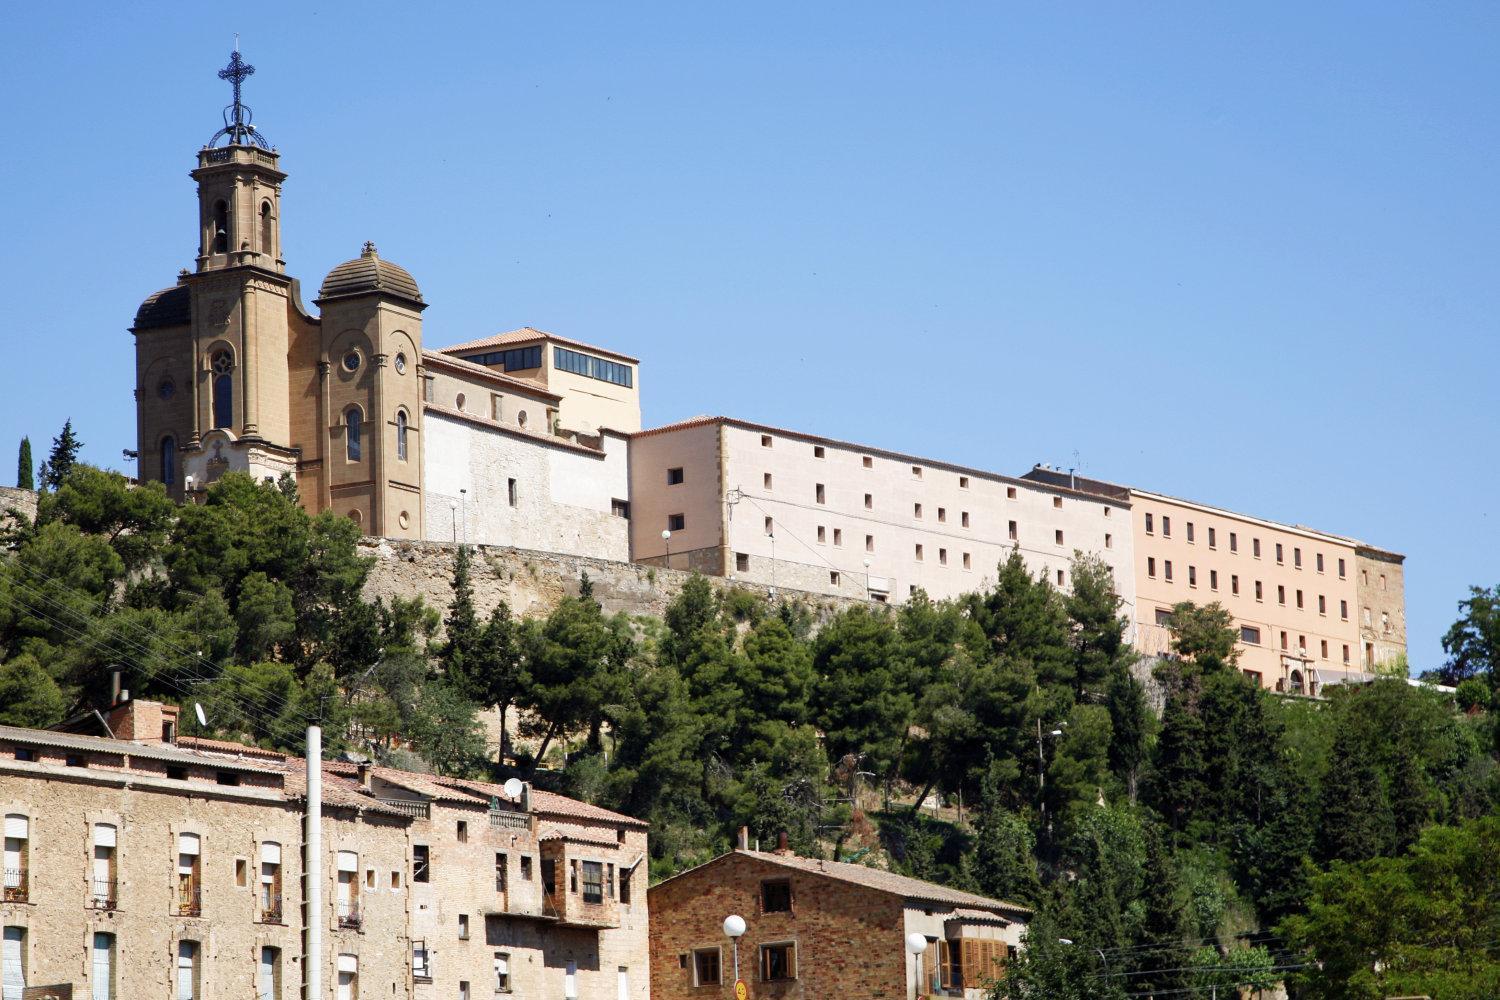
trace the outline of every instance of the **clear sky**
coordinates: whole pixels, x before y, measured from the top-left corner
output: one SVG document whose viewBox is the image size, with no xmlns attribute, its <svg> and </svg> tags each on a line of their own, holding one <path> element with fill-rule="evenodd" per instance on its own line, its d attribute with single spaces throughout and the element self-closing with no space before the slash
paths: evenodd
<svg viewBox="0 0 1500 1000">
<path fill-rule="evenodd" d="M 284 155 L 284 256 L 311 298 L 323 274 L 370 239 L 421 282 L 429 347 L 531 324 L 638 355 L 647 423 L 721 412 L 1015 474 L 1039 462 L 1359 538 L 1406 553 L 1411 655 L 1417 670 L 1433 666 L 1467 585 L 1500 583 L 1497 381 L 1500 302 L 1500 8 L 1493 4 L 1134 4 L 692 3 L 146 4 L 32 4 L 9 12 L 0 36 L 0 190 L 5 208 L 0 270 L 10 352 L 0 395 L 0 449 L 29 432 L 40 456 L 70 415 L 91 461 L 117 466 L 134 440 L 131 321 L 139 301 L 191 264 L 195 250 L 194 153 L 218 127 L 229 88 L 215 77 L 240 31 L 256 123 Z"/>
</svg>

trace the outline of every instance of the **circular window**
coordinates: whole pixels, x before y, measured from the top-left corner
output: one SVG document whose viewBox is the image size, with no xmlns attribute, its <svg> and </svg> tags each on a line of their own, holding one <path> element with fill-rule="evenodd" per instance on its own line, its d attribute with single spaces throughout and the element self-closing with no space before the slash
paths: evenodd
<svg viewBox="0 0 1500 1000">
<path fill-rule="evenodd" d="M 350 372 L 354 372 L 360 367 L 361 361 L 361 357 L 357 351 L 350 351 L 344 355 L 342 363 L 344 368 Z"/>
<path fill-rule="evenodd" d="M 406 367 L 406 358 L 404 353 L 398 353 L 395 358 L 394 363 L 395 370 L 400 374 L 404 374 Z"/>
<path fill-rule="evenodd" d="M 216 374 L 224 374 L 229 372 L 233 366 L 233 361 L 232 357 L 228 351 L 218 351 L 213 356 L 211 362 L 212 371 Z"/>
<path fill-rule="evenodd" d="M 408 511 L 401 511 L 398 517 L 398 521 L 401 528 L 405 529 L 409 527 L 410 523 L 410 517 Z"/>
<path fill-rule="evenodd" d="M 456 397 L 456 405 L 459 410 L 463 410 L 465 403 L 465 394 L 459 393 Z"/>
<path fill-rule="evenodd" d="M 518 426 L 525 427 L 527 422 L 527 415 L 526 411 L 522 410 L 517 413 L 517 420 Z"/>
<path fill-rule="evenodd" d="M 164 378 L 157 387 L 158 396 L 163 400 L 167 400 L 171 399 L 175 392 L 175 386 L 173 381 L 169 378 Z"/>
</svg>

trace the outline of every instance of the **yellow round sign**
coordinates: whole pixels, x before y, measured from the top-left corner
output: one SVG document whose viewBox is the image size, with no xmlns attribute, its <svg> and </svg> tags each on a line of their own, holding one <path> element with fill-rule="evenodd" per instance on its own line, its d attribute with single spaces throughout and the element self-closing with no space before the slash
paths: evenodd
<svg viewBox="0 0 1500 1000">
<path fill-rule="evenodd" d="M 748 989 L 744 980 L 740 979 L 735 982 L 734 989 L 734 993 L 736 1000 L 747 1000 L 748 994 Z"/>
</svg>

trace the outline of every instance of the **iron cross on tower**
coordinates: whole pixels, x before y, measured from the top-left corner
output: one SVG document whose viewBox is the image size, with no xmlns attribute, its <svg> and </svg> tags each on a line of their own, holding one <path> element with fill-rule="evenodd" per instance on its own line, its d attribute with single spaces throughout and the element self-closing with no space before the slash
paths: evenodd
<svg viewBox="0 0 1500 1000">
<path fill-rule="evenodd" d="M 243 81 L 255 72 L 255 67 L 242 60 L 237 43 L 226 67 L 218 71 L 218 77 L 231 83 L 233 90 L 233 102 L 224 112 L 224 127 L 215 134 L 208 145 L 213 146 L 222 138 L 228 138 L 231 145 L 250 144 L 269 149 L 268 145 L 251 123 L 253 118 L 251 109 L 241 101 L 241 86 Z"/>
</svg>

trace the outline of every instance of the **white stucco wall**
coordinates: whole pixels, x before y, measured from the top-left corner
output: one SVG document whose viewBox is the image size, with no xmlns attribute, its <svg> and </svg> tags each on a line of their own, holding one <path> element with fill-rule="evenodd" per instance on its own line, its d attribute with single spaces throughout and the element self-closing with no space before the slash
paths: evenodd
<svg viewBox="0 0 1500 1000">
<path fill-rule="evenodd" d="M 624 437 L 604 435 L 602 455 L 545 437 L 508 429 L 482 418 L 463 415 L 430 405 L 425 410 L 424 475 L 425 523 L 428 539 L 512 546 L 620 561 L 629 560 L 629 521 L 612 513 L 612 500 L 628 498 L 627 452 Z M 516 504 L 509 503 L 509 480 L 516 482 Z"/>
</svg>

